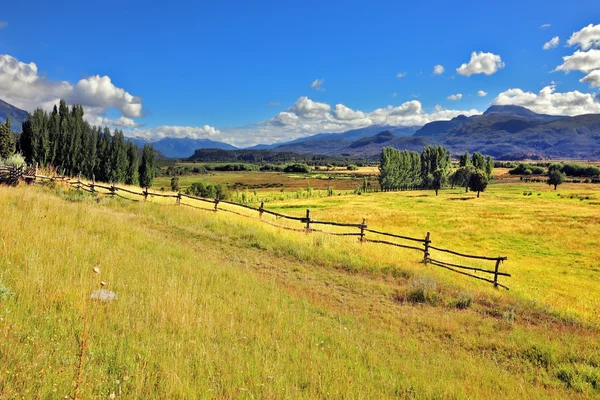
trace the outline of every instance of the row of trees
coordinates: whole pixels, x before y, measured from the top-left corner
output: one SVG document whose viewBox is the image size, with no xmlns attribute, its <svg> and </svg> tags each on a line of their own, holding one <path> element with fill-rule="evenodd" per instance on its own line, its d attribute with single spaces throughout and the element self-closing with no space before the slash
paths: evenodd
<svg viewBox="0 0 600 400">
<path fill-rule="evenodd" d="M 112 133 L 108 127 L 92 126 L 85 120 L 83 107 L 79 105 L 68 106 L 64 100 L 61 100 L 57 108 L 56 104 L 50 114 L 41 109 L 36 109 L 22 125 L 23 129 L 18 144 L 18 149 L 30 164 L 38 163 L 41 167 L 52 166 L 62 174 L 72 176 L 80 174 L 87 178 L 99 181 L 132 184 L 138 184 L 143 187 L 151 186 L 155 173 L 155 156 L 153 148 L 149 145 L 145 145 L 140 158 L 140 152 L 137 146 L 125 138 L 122 131 L 115 129 Z"/>
<path fill-rule="evenodd" d="M 420 153 L 412 151 L 400 151 L 391 147 L 385 147 L 382 151 L 379 169 L 380 171 L 379 182 L 382 190 L 398 190 L 416 187 L 435 190 L 437 195 L 439 190 L 449 182 L 454 186 L 464 186 L 466 190 L 471 189 L 478 192 L 485 190 L 487 183 L 492 177 L 494 162 L 491 157 L 485 157 L 480 153 L 474 153 L 472 157 L 467 153 L 459 157 L 459 167 L 450 175 L 450 169 L 452 165 L 447 149 L 442 146 L 428 146 Z"/>
</svg>

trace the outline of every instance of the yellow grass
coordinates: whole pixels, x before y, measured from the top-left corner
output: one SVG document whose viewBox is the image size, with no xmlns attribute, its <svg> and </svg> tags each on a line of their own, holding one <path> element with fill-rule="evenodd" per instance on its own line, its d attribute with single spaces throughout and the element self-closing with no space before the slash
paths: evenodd
<svg viewBox="0 0 600 400">
<path fill-rule="evenodd" d="M 369 224 L 392 227 L 409 234 L 432 230 L 434 241 L 469 250 L 476 241 L 480 251 L 507 253 L 515 294 L 498 292 L 487 286 L 419 265 L 419 253 L 362 245 L 349 239 L 284 231 L 233 214 L 199 211 L 173 205 L 113 200 L 42 188 L 0 188 L 0 281 L 15 294 L 0 300 L 0 398 L 62 398 L 73 393 L 83 317 L 89 316 L 90 333 L 81 382 L 83 398 L 178 398 L 590 398 L 598 395 L 600 333 L 575 321 L 566 321 L 523 298 L 537 296 L 525 290 L 526 255 L 505 243 L 520 236 L 498 239 L 493 232 L 514 230 L 531 235 L 549 216 L 531 214 L 530 228 L 520 228 L 516 217 L 511 223 L 501 221 L 500 207 L 537 201 L 542 214 L 554 207 L 567 211 L 550 193 L 521 199 L 515 189 L 506 188 L 495 195 L 486 193 L 477 201 L 450 201 L 457 194 L 443 193 L 439 199 L 412 197 L 423 193 L 395 193 L 366 196 L 294 200 L 279 204 L 280 209 L 302 214 L 298 208 L 314 202 L 314 218 L 356 221 L 356 217 L 369 216 Z M 593 214 L 594 206 L 578 203 L 577 211 L 563 217 L 568 232 L 595 234 L 593 226 L 576 227 Z M 88 297 L 102 279 L 120 298 L 112 304 L 89 304 Z M 433 283 L 436 288 L 424 304 L 411 302 L 410 296 L 416 286 Z M 462 296 L 472 297 L 472 307 L 460 310 L 452 305 Z M 574 317 L 587 318 L 586 308 L 579 303 Z M 573 287 L 585 281 L 577 276 L 562 282 Z M 475 216 L 483 213 L 493 220 L 474 224 Z M 547 251 L 557 240 L 551 237 L 543 249 Z M 539 255 L 533 254 L 534 265 L 541 270 Z M 546 303 L 543 289 L 536 294 Z M 581 294 L 592 302 L 595 294 Z M 549 279 L 535 275 L 539 282 Z"/>
</svg>

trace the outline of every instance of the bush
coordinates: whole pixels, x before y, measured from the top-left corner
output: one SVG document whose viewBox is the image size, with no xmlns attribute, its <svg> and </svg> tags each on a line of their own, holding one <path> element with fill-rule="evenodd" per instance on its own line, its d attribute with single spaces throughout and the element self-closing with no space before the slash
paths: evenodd
<svg viewBox="0 0 600 400">
<path fill-rule="evenodd" d="M 439 295 L 437 289 L 437 282 L 432 278 L 424 276 L 418 276 L 410 279 L 408 283 L 409 284 L 409 288 L 404 297 L 404 300 L 413 303 L 425 303 L 436 304 L 439 300 Z"/>
<path fill-rule="evenodd" d="M 347 166 L 347 170 L 352 171 L 357 171 L 359 169 L 358 166 L 351 164 Z"/>
<path fill-rule="evenodd" d="M 509 169 L 509 174 L 514 175 L 541 175 L 545 173 L 545 169 L 542 167 L 534 165 L 521 163 L 516 167 L 510 170 Z"/>
<path fill-rule="evenodd" d="M 450 301 L 450 306 L 454 308 L 460 309 L 464 309 L 469 308 L 472 304 L 473 300 L 473 296 L 471 294 L 462 292 L 464 293 L 459 294 L 458 298 Z"/>
<path fill-rule="evenodd" d="M 7 298 L 13 295 L 13 294 L 0 280 L 0 300 L 6 298 Z"/>
<path fill-rule="evenodd" d="M 286 166 L 283 171 L 287 173 L 311 173 L 311 167 L 305 164 L 292 164 L 287 166 Z"/>
<path fill-rule="evenodd" d="M 3 165 L 11 167 L 23 167 L 26 165 L 24 157 L 20 154 L 16 153 L 4 159 L 0 159 L 0 165 Z"/>
<path fill-rule="evenodd" d="M 186 190 L 186 194 L 206 198 L 212 198 L 222 200 L 227 200 L 229 197 L 229 193 L 223 185 L 219 184 L 208 183 L 202 182 L 195 182 Z"/>
</svg>

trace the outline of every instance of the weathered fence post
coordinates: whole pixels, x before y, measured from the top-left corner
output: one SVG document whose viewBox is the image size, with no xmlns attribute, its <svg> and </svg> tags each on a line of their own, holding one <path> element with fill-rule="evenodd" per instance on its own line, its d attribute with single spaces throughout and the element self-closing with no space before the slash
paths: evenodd
<svg viewBox="0 0 600 400">
<path fill-rule="evenodd" d="M 219 211 L 218 210 L 219 199 L 215 199 L 214 213 L 215 212 Z"/>
<path fill-rule="evenodd" d="M 502 258 L 498 258 L 496 261 L 494 276 L 494 288 L 498 289 L 498 274 L 500 263 L 502 262 Z"/>
<path fill-rule="evenodd" d="M 92 181 L 90 187 L 91 193 L 94 194 L 95 192 L 95 176 L 96 175 L 92 174 Z"/>
<path fill-rule="evenodd" d="M 181 204 L 181 191 L 180 189 L 177 195 L 176 204 L 179 205 Z"/>
<path fill-rule="evenodd" d="M 80 191 L 81 189 L 81 182 L 80 177 L 81 179 L 81 175 L 79 172 L 77 180 L 77 190 Z"/>
<path fill-rule="evenodd" d="M 259 219 L 262 219 L 262 217 L 264 209 L 264 201 L 262 201 L 259 210 Z"/>
<path fill-rule="evenodd" d="M 116 193 L 116 189 L 114 185 L 114 181 L 113 181 L 110 188 L 110 195 L 111 195 L 113 199 Z"/>
<path fill-rule="evenodd" d="M 148 188 L 147 186 L 143 192 L 144 197 L 144 201 L 147 201 L 148 195 Z"/>
<path fill-rule="evenodd" d="M 430 237 L 430 232 L 427 232 L 426 237 L 424 243 L 424 248 L 425 246 L 424 253 L 424 257 L 423 261 L 426 265 L 428 263 L 430 255 L 429 251 L 429 247 L 431 242 Z"/>
<path fill-rule="evenodd" d="M 363 218 L 362 224 L 360 228 L 361 232 L 360 233 L 360 239 L 361 245 L 365 240 L 365 229 L 367 225 L 366 224 L 366 220 L 367 219 Z"/>
<path fill-rule="evenodd" d="M 307 233 L 311 232 L 310 231 L 310 211 L 308 208 L 306 211 L 306 228 L 305 228 Z"/>
</svg>

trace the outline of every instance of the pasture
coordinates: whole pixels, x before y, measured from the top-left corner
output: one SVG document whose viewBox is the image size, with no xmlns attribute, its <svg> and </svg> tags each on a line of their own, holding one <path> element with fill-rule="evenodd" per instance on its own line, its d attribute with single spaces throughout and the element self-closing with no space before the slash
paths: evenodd
<svg viewBox="0 0 600 400">
<path fill-rule="evenodd" d="M 343 196 L 273 199 L 265 207 L 301 217 L 307 207 L 317 219 L 359 223 L 366 217 L 369 227 L 419 237 L 429 230 L 436 245 L 470 253 L 509 257 L 503 268 L 514 276 L 503 280 L 512 290 L 494 290 L 490 285 L 421 263 L 419 252 L 358 243 L 357 239 L 285 231 L 242 216 L 177 207 L 168 198 L 136 203 L 79 193 L 60 187 L 0 187 L 0 287 L 11 294 L 0 297 L 0 397 L 46 398 L 72 396 L 77 390 L 82 398 L 316 398 L 419 398 L 595 398 L 600 392 L 600 361 L 598 239 L 600 232 L 600 189 L 598 185 L 564 184 L 556 192 L 544 184 L 508 182 L 492 184 L 479 200 L 463 189 L 426 191 L 350 194 Z M 105 304 L 89 301 L 90 292 L 100 287 L 101 280 L 120 297 L 116 302 Z M 89 336 L 82 347 L 83 320 L 88 322 Z"/>
</svg>

